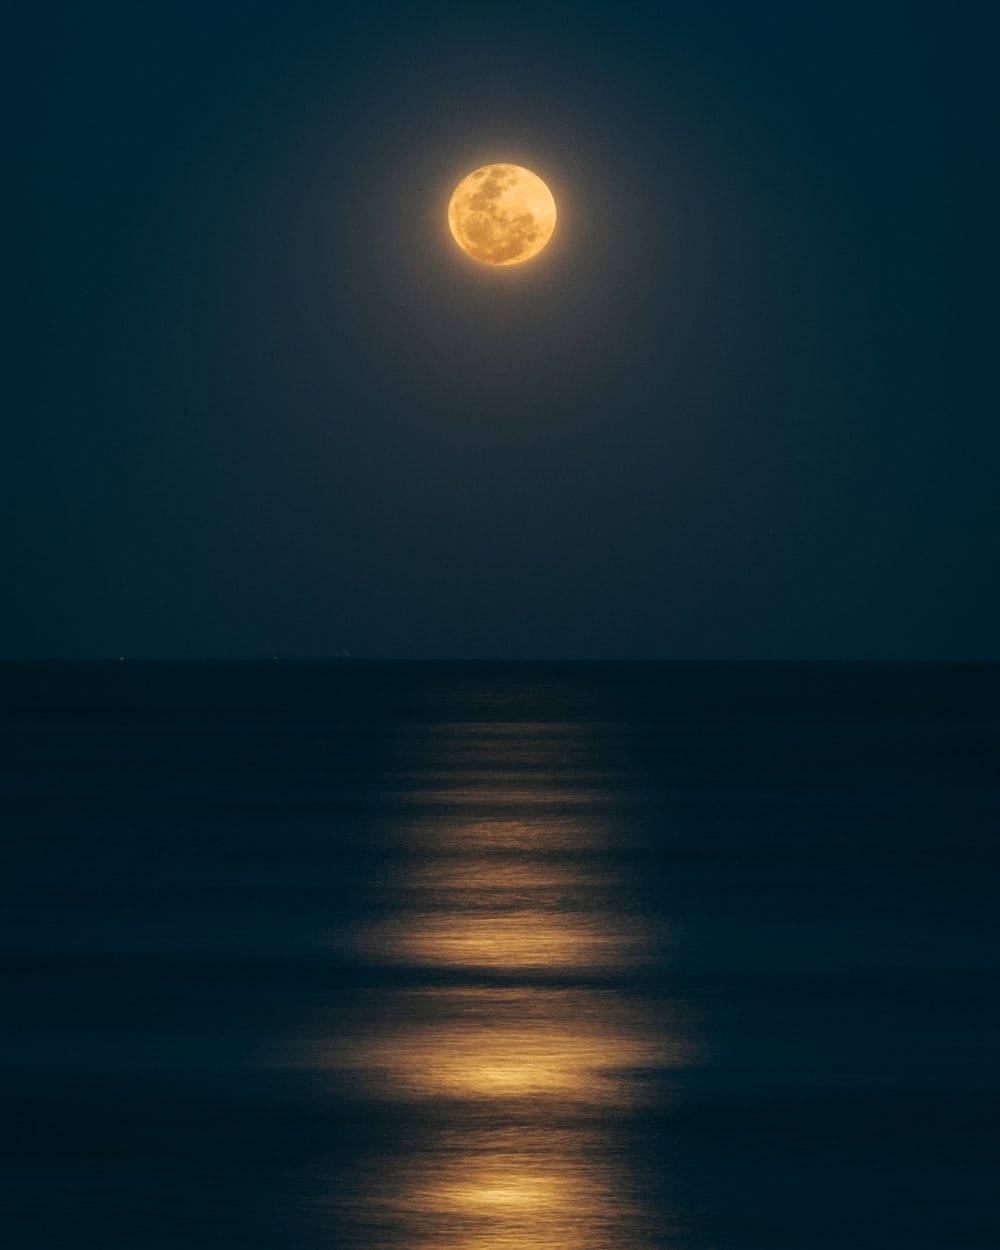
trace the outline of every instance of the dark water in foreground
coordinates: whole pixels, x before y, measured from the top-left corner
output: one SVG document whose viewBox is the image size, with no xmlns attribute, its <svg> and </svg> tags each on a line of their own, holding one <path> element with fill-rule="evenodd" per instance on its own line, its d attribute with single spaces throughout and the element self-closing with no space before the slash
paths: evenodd
<svg viewBox="0 0 1000 1250">
<path fill-rule="evenodd" d="M 0 790 L 6 811 L 3 951 L 5 1152 L 4 1247 L 415 1250 L 798 1250 L 888 1247 L 995 1250 L 999 934 L 994 922 L 1000 805 L 1000 670 L 995 668 L 360 665 L 131 666 L 5 666 Z"/>
</svg>

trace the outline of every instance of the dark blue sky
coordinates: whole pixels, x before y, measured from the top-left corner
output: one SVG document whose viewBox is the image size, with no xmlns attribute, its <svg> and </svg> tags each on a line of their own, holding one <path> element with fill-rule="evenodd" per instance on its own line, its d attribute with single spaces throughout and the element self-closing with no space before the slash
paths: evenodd
<svg viewBox="0 0 1000 1250">
<path fill-rule="evenodd" d="M 16 353 L 3 484 L 9 604 L 0 622 L 0 655 L 62 657 L 316 655 L 682 658 L 982 658 L 1000 655 L 997 424 L 980 359 L 990 343 L 980 183 L 993 146 L 974 53 L 981 36 L 914 5 L 431 6 L 299 4 L 56 6 L 16 31 L 27 215 L 15 231 Z M 444 219 L 449 192 L 462 175 L 489 160 L 515 160 L 544 176 L 560 206 L 556 238 L 534 263 L 499 272 L 477 267 L 455 249 Z"/>
</svg>

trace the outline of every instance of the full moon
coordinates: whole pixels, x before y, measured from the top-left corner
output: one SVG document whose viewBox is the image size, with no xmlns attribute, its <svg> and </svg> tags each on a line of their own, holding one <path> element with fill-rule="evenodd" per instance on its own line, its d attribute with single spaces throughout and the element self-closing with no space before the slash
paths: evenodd
<svg viewBox="0 0 1000 1250">
<path fill-rule="evenodd" d="M 464 178 L 454 190 L 448 207 L 448 219 L 451 232 L 459 246 L 477 261 L 496 266 L 512 265 L 526 261 L 542 250 L 552 235 L 556 220 L 556 206 L 549 188 L 537 175 L 522 167 L 510 164 L 493 164 L 479 168 Z"/>
</svg>

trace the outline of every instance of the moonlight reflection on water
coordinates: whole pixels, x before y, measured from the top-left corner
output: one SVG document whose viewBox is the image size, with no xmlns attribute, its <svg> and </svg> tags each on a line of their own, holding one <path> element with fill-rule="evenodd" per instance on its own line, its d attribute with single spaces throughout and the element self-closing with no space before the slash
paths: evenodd
<svg viewBox="0 0 1000 1250">
<path fill-rule="evenodd" d="M 578 723 L 564 736 L 555 725 L 482 727 L 461 739 L 440 726 L 423 794 L 428 814 L 407 830 L 383 887 L 383 913 L 344 937 L 362 962 L 384 970 L 391 982 L 363 993 L 349 1034 L 336 1022 L 297 1053 L 293 1062 L 327 1075 L 342 1090 L 402 1119 L 393 1147 L 360 1160 L 330 1198 L 331 1217 L 346 1245 L 406 1247 L 410 1250 L 586 1250 L 613 1247 L 641 1250 L 662 1214 L 643 1209 L 623 1127 L 630 1110 L 661 1095 L 663 1073 L 689 1062 L 692 1047 L 663 1003 L 635 991 L 620 979 L 643 965 L 650 942 L 662 939 L 628 904 L 622 882 L 604 854 L 613 831 L 589 797 L 596 783 Z"/>
</svg>

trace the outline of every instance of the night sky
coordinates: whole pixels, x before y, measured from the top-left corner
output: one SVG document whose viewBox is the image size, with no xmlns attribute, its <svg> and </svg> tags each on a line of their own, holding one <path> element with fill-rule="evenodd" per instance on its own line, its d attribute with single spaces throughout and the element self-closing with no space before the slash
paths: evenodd
<svg viewBox="0 0 1000 1250">
<path fill-rule="evenodd" d="M 0 620 L 0 654 L 13 657 L 558 657 L 698 659 L 968 659 L 1000 656 L 998 421 L 977 362 L 989 344 L 977 182 L 993 142 L 971 62 L 979 35 L 941 31 L 942 13 L 916 5 L 426 6 L 291 3 L 54 6 L 13 31 L 26 219 L 13 230 L 15 357 L 2 476 L 7 604 Z M 452 187 L 473 168 L 498 159 L 528 166 L 550 185 L 561 215 L 553 241 L 533 262 L 498 271 L 477 265 L 455 247 L 444 216 Z"/>
</svg>

